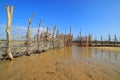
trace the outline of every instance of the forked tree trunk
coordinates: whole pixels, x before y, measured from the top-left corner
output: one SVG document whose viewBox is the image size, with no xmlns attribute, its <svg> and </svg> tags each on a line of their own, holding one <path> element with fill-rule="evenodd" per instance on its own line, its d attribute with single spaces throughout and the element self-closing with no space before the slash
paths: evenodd
<svg viewBox="0 0 120 80">
<path fill-rule="evenodd" d="M 10 6 L 6 6 L 7 18 L 7 25 L 6 29 L 7 43 L 7 52 L 8 56 L 12 61 L 13 59 L 13 57 L 11 51 L 12 46 L 11 35 L 10 33 L 12 20 L 13 8 L 15 7 L 11 6 L 10 8 Z"/>
</svg>

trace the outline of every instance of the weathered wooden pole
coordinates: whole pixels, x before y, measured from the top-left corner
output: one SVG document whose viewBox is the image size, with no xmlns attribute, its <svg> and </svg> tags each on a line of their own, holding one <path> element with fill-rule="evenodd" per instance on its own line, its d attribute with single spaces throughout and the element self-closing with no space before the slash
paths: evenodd
<svg viewBox="0 0 120 80">
<path fill-rule="evenodd" d="M 47 49 L 48 47 L 48 43 L 47 45 L 48 39 L 48 27 L 44 29 L 46 29 L 46 31 L 44 33 L 44 48 Z"/>
<path fill-rule="evenodd" d="M 30 55 L 29 50 L 31 38 L 30 33 L 30 26 L 28 26 L 27 32 L 26 39 L 27 51 L 26 51 L 28 55 Z"/>
<path fill-rule="evenodd" d="M 70 28 L 70 33 L 68 35 L 68 46 L 71 46 L 71 26 Z"/>
<path fill-rule="evenodd" d="M 88 44 L 89 40 L 88 36 L 86 36 L 86 47 L 88 47 Z"/>
<path fill-rule="evenodd" d="M 60 42 L 59 44 L 60 38 L 59 34 L 59 30 L 58 28 L 56 35 L 56 42 L 58 49 L 59 47 L 59 46 Z"/>
<path fill-rule="evenodd" d="M 64 40 L 64 48 L 66 46 L 67 40 L 66 31 L 66 27 L 65 29 Z"/>
<path fill-rule="evenodd" d="M 46 48 L 48 48 L 48 44 L 49 34 L 49 30 L 47 26 L 46 38 L 45 42 L 46 40 Z"/>
<path fill-rule="evenodd" d="M 101 46 L 103 46 L 103 39 L 102 35 L 100 36 L 101 40 Z"/>
<path fill-rule="evenodd" d="M 42 30 L 42 33 L 40 35 L 40 46 L 41 50 L 45 49 L 43 47 L 44 42 L 43 44 L 44 38 L 43 40 L 44 34 Z"/>
<path fill-rule="evenodd" d="M 71 26 L 70 29 L 70 46 L 72 46 L 72 38 L 73 38 Z"/>
<path fill-rule="evenodd" d="M 30 49 L 31 39 L 30 26 L 30 25 L 32 21 L 32 19 L 34 15 L 32 13 L 32 17 L 29 19 L 28 20 L 28 27 L 26 37 L 26 41 L 27 51 L 26 49 L 27 55 L 30 55 Z"/>
<path fill-rule="evenodd" d="M 89 46 L 92 46 L 92 35 L 90 33 L 89 38 Z"/>
<path fill-rule="evenodd" d="M 116 33 L 114 36 L 114 48 L 116 46 L 117 38 Z"/>
<path fill-rule="evenodd" d="M 54 36 L 56 29 L 56 24 L 53 29 L 52 36 L 52 44 L 54 50 Z"/>
<path fill-rule="evenodd" d="M 111 35 L 109 33 L 108 38 L 108 46 L 111 46 Z"/>
<path fill-rule="evenodd" d="M 46 31 L 46 26 L 43 26 L 43 34 L 42 38 L 43 38 L 42 42 L 43 48 L 43 53 L 45 50 L 45 43 L 46 45 L 45 41 L 46 43 L 45 39 Z"/>
<path fill-rule="evenodd" d="M 37 39 L 37 49 L 38 47 L 37 52 L 40 52 L 40 31 L 41 19 L 40 22 L 38 26 Z"/>
<path fill-rule="evenodd" d="M 82 35 L 81 29 L 80 27 L 80 41 L 79 39 L 80 43 L 80 46 L 82 46 L 82 38 L 81 33 Z"/>
<path fill-rule="evenodd" d="M 12 20 L 12 16 L 14 7 L 12 5 L 11 7 L 7 5 L 6 7 L 7 17 L 7 25 L 6 29 L 7 43 L 7 52 L 8 56 L 12 61 L 13 59 L 13 57 L 11 51 L 12 46 L 11 33 L 10 34 Z"/>
<path fill-rule="evenodd" d="M 97 37 L 95 35 L 95 46 L 97 46 Z"/>
</svg>

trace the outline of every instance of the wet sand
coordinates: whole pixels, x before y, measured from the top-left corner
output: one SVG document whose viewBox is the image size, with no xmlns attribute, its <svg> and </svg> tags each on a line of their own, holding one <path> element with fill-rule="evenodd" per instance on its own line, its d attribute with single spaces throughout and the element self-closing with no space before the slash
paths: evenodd
<svg viewBox="0 0 120 80">
<path fill-rule="evenodd" d="M 0 80 L 120 80 L 120 52 L 113 52 L 105 50 L 98 49 L 92 48 L 83 48 L 75 46 L 71 47 L 68 47 L 55 50 L 50 50 L 46 52 L 39 54 L 35 54 L 35 55 L 20 57 L 13 60 L 15 61 L 7 61 L 0 63 Z"/>
</svg>

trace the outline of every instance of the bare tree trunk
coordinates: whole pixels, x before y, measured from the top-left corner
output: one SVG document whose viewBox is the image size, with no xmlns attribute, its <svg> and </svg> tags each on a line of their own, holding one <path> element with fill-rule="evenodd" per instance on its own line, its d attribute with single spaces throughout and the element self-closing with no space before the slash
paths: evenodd
<svg viewBox="0 0 120 80">
<path fill-rule="evenodd" d="M 15 7 L 11 6 L 13 7 L 6 6 L 7 18 L 7 26 L 6 30 L 7 42 L 7 52 L 8 56 L 12 61 L 13 59 L 13 57 L 11 52 L 12 44 L 10 31 L 11 27 L 12 20 L 13 8 Z"/>
</svg>

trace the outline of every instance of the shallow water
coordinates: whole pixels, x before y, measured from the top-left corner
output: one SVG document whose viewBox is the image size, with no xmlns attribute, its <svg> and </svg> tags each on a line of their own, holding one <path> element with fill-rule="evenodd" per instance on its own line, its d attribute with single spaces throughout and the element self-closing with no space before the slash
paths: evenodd
<svg viewBox="0 0 120 80">
<path fill-rule="evenodd" d="M 113 63 L 116 64 L 120 66 L 120 52 L 111 51 L 109 50 L 107 51 L 99 49 L 92 48 L 88 48 L 82 47 L 84 48 L 75 46 L 73 47 L 72 48 L 72 58 L 75 60 L 82 60 L 80 59 L 90 61 L 95 62 L 93 61 L 101 62 L 105 63 L 103 62 L 107 63 L 105 62 L 109 63 Z"/>
<path fill-rule="evenodd" d="M 67 47 L 55 50 L 50 50 L 44 53 L 21 57 L 14 59 L 14 61 L 7 61 L 0 63 L 0 80 L 120 80 L 120 52 L 108 51 L 93 48 L 89 48 L 73 46 L 71 47 Z"/>
</svg>

